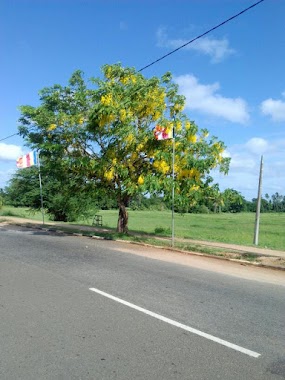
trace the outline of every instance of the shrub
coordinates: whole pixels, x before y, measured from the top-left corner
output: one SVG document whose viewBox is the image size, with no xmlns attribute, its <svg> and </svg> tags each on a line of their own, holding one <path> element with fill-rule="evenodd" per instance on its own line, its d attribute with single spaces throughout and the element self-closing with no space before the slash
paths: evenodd
<svg viewBox="0 0 285 380">
<path fill-rule="evenodd" d="M 156 227 L 154 231 L 156 233 L 154 234 L 163 235 L 169 235 L 170 233 L 170 229 L 168 228 L 160 227 Z"/>
<path fill-rule="evenodd" d="M 205 214 L 209 214 L 210 211 L 209 210 L 207 206 L 203 205 L 199 206 L 197 209 L 197 213 Z"/>
</svg>

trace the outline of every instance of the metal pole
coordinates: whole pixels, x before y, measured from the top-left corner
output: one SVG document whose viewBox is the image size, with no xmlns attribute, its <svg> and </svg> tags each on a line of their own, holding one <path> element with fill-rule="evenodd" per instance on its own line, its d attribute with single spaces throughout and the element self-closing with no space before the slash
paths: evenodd
<svg viewBox="0 0 285 380">
<path fill-rule="evenodd" d="M 259 233 L 260 212 L 261 206 L 261 201 L 262 193 L 261 195 L 262 189 L 262 182 L 263 164 L 263 156 L 261 156 L 260 167 L 259 181 L 258 190 L 257 206 L 256 211 L 255 225 L 254 236 L 254 242 L 252 242 L 256 245 L 258 245 Z"/>
<path fill-rule="evenodd" d="M 174 223 L 174 209 L 175 191 L 175 167 L 175 142 L 174 125 L 173 127 L 173 132 L 172 143 L 173 141 L 172 148 L 173 148 L 172 151 L 172 247 L 174 247 L 175 234 L 174 231 L 175 228 Z"/>
<path fill-rule="evenodd" d="M 44 226 L 44 215 L 43 198 L 42 185 L 41 174 L 40 165 L 39 152 L 37 152 L 38 164 L 39 179 L 40 189 L 41 206 L 42 219 L 42 223 Z"/>
</svg>

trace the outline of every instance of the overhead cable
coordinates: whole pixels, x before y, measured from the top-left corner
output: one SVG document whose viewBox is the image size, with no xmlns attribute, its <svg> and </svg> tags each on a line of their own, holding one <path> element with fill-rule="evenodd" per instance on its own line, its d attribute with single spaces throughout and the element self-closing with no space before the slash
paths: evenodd
<svg viewBox="0 0 285 380">
<path fill-rule="evenodd" d="M 203 33 L 199 35 L 191 40 L 183 44 L 177 48 L 164 55 L 161 57 L 150 63 L 138 70 L 138 72 L 140 72 L 146 69 L 178 51 L 186 46 L 203 37 L 213 31 L 217 29 L 236 18 L 265 1 L 266 0 L 259 0 L 259 1 L 246 8 L 238 13 L 234 15 L 222 22 Z M 19 134 L 20 133 L 16 133 L 14 134 L 6 137 L 2 139 L 0 139 L 0 141 L 3 141 L 12 137 Z"/>
<path fill-rule="evenodd" d="M 234 19 L 238 17 L 249 10 L 255 7 L 261 3 L 266 0 L 260 0 L 238 13 L 210 29 L 196 37 L 189 41 L 183 44 L 182 45 L 154 61 L 138 70 L 138 72 L 140 72 L 153 65 L 173 54 L 179 50 L 199 39 L 203 37 L 208 34 L 214 30 L 215 30 Z"/>
</svg>

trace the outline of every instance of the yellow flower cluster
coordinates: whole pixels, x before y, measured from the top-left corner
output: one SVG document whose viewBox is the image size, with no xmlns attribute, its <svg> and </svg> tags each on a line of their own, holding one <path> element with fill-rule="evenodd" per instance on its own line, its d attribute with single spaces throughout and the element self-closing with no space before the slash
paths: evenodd
<svg viewBox="0 0 285 380">
<path fill-rule="evenodd" d="M 104 176 L 106 180 L 111 181 L 113 179 L 114 175 L 114 168 L 110 168 L 109 170 L 104 173 Z"/>
<path fill-rule="evenodd" d="M 120 79 L 120 82 L 123 84 L 127 84 L 129 80 L 130 79 L 126 76 L 122 76 Z"/>
<path fill-rule="evenodd" d="M 218 163 L 221 163 L 223 159 L 223 155 L 221 154 L 219 154 L 217 158 Z"/>
<path fill-rule="evenodd" d="M 161 160 L 163 161 L 154 161 L 154 165 L 153 163 L 154 168 L 156 168 L 156 169 L 164 174 L 165 174 L 169 173 L 170 169 L 171 169 L 169 165 L 165 162 L 167 161 Z"/>
<path fill-rule="evenodd" d="M 190 172 L 189 174 L 190 178 L 194 178 L 197 182 L 200 178 L 200 173 L 197 169 L 193 168 L 189 170 L 191 171 Z"/>
<path fill-rule="evenodd" d="M 181 170 L 178 176 L 180 179 L 183 178 L 192 178 L 196 180 L 197 182 L 200 178 L 200 174 L 198 170 L 194 168 L 190 169 L 185 169 Z"/>
<path fill-rule="evenodd" d="M 136 76 L 131 74 L 132 75 L 125 75 L 120 78 L 120 82 L 123 84 L 126 84 L 131 81 L 132 83 L 136 83 L 137 79 Z"/>
<path fill-rule="evenodd" d="M 126 141 L 128 145 L 131 145 L 135 140 L 135 136 L 133 134 L 129 134 L 126 138 Z"/>
<path fill-rule="evenodd" d="M 102 127 L 113 122 L 115 119 L 114 115 L 102 115 L 99 121 L 99 126 Z"/>
<path fill-rule="evenodd" d="M 161 111 L 160 113 L 157 109 L 155 112 L 154 110 L 153 117 L 153 121 L 154 121 L 158 120 L 161 116 Z"/>
<path fill-rule="evenodd" d="M 158 120 L 161 116 L 166 106 L 165 105 L 165 96 L 164 91 L 156 88 L 147 94 L 145 96 L 143 100 L 142 98 L 139 105 L 138 112 L 141 117 L 145 117 L 152 116 L 153 120 Z"/>
<path fill-rule="evenodd" d="M 105 72 L 105 76 L 107 79 L 111 79 L 112 77 L 112 68 L 110 67 L 108 67 Z"/>
<path fill-rule="evenodd" d="M 121 122 L 127 121 L 126 120 L 131 118 L 133 115 L 131 111 L 132 110 L 120 109 L 119 112 L 119 118 Z M 119 105 L 115 103 L 112 105 L 117 106 Z"/>
<path fill-rule="evenodd" d="M 78 122 L 81 126 L 84 122 L 84 117 L 80 117 Z"/>
<path fill-rule="evenodd" d="M 213 147 L 220 153 L 222 153 L 224 150 L 220 144 L 220 143 L 217 142 L 213 144 Z"/>
<path fill-rule="evenodd" d="M 185 129 L 188 130 L 190 129 L 191 125 L 192 124 L 188 121 L 186 121 L 185 124 Z"/>
<path fill-rule="evenodd" d="M 127 113 L 125 109 L 120 109 L 119 114 L 120 119 L 123 123 L 126 119 L 127 115 Z"/>
<path fill-rule="evenodd" d="M 55 124 L 50 124 L 49 128 L 46 130 L 51 131 L 57 128 L 57 125 Z"/>
<path fill-rule="evenodd" d="M 165 95 L 164 90 L 157 88 L 155 88 L 152 92 L 150 97 L 154 102 L 163 103 L 164 103 L 165 99 Z"/>
<path fill-rule="evenodd" d="M 101 102 L 103 105 L 107 105 L 107 106 L 112 104 L 113 100 L 112 94 L 108 93 L 110 94 L 102 95 L 101 98 Z"/>
<path fill-rule="evenodd" d="M 137 152 L 133 152 L 130 157 L 132 162 L 135 162 L 133 161 L 137 160 L 138 156 Z"/>
<path fill-rule="evenodd" d="M 143 152 L 144 146 L 144 145 L 145 144 L 141 143 L 137 145 L 137 151 L 141 152 L 142 150 Z"/>
<path fill-rule="evenodd" d="M 197 136 L 195 135 L 189 135 L 187 138 L 188 142 L 192 143 L 196 143 L 197 140 Z"/>
<path fill-rule="evenodd" d="M 179 119 L 176 123 L 176 131 L 179 132 L 182 130 L 182 124 L 180 120 Z"/>
<path fill-rule="evenodd" d="M 144 183 L 144 179 L 142 175 L 140 175 L 138 179 L 138 185 L 143 185 Z"/>
<path fill-rule="evenodd" d="M 215 152 L 214 150 L 213 154 L 217 161 L 217 163 L 221 163 L 223 159 L 223 155 L 224 149 L 220 144 L 220 143 L 217 142 L 213 144 L 213 148 L 215 148 Z"/>
</svg>

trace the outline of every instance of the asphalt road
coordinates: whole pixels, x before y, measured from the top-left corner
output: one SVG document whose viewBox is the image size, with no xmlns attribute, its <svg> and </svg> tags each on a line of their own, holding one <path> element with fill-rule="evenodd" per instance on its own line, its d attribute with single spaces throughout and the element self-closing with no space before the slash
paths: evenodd
<svg viewBox="0 0 285 380">
<path fill-rule="evenodd" d="M 0 234 L 0 379 L 24 380 L 43 379 L 147 379 L 166 380 L 171 379 L 276 380 L 285 379 L 285 277 L 277 285 L 264 281 L 249 280 L 228 274 L 157 260 L 129 253 L 130 246 L 122 243 L 59 235 L 10 226 L 1 226 Z"/>
</svg>

